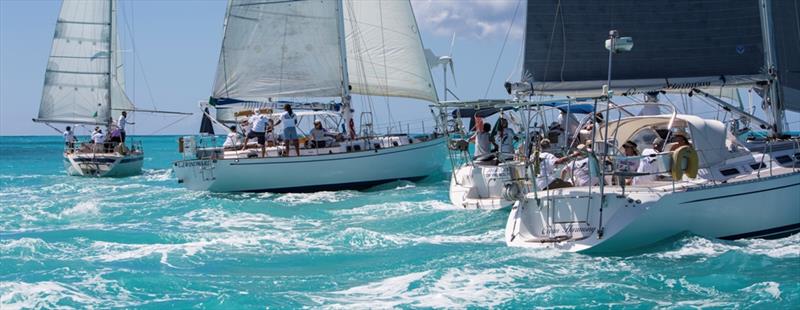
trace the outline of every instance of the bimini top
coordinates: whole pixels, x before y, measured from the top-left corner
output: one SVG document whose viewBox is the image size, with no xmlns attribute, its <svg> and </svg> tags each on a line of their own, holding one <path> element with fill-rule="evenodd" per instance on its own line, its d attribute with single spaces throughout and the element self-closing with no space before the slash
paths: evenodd
<svg viewBox="0 0 800 310">
<path fill-rule="evenodd" d="M 658 129 L 685 128 L 689 133 L 691 142 L 698 154 L 700 168 L 707 168 L 723 162 L 728 159 L 741 156 L 740 152 L 731 150 L 728 146 L 734 141 L 728 141 L 729 136 L 725 126 L 721 121 L 706 119 L 691 115 L 676 114 L 673 119 L 673 115 L 640 116 L 624 118 L 618 121 L 613 121 L 608 124 L 609 140 L 628 141 L 641 130 L 647 128 Z M 597 141 L 605 140 L 602 134 L 603 130 L 598 130 L 596 137 Z"/>
</svg>

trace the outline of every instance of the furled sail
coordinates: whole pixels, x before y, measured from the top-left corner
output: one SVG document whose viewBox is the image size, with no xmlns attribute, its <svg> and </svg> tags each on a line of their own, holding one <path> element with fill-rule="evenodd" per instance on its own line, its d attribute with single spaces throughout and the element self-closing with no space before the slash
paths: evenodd
<svg viewBox="0 0 800 310">
<path fill-rule="evenodd" d="M 386 0 L 364 1 L 360 0 L 344 0 L 344 10 L 348 73 L 352 92 L 357 94 L 414 98 L 433 102 L 437 102 L 437 97 L 430 71 L 426 61 L 423 47 L 410 1 Z"/>
<path fill-rule="evenodd" d="M 228 99 L 265 102 L 274 97 L 317 97 L 338 96 L 342 94 L 342 70 L 338 22 L 339 6 L 337 1 L 306 0 L 296 1 L 274 0 L 231 0 L 225 22 L 225 31 L 214 85 L 213 98 L 217 104 L 223 104 Z"/>
<path fill-rule="evenodd" d="M 124 91 L 124 74 L 122 70 L 122 56 L 116 52 L 117 44 L 116 34 L 110 35 L 114 29 L 115 19 L 112 13 L 112 6 L 115 1 L 94 1 L 64 0 L 59 14 L 53 39 L 51 51 L 46 70 L 43 91 L 37 121 L 53 122 L 97 124 L 107 124 L 113 116 L 121 112 L 116 109 L 134 109 Z"/>
<path fill-rule="evenodd" d="M 612 68 L 612 88 L 617 94 L 630 95 L 656 90 L 671 90 L 723 86 L 746 86 L 765 80 L 763 48 L 758 1 L 680 0 L 665 1 L 617 0 L 538 0 L 528 1 L 524 69 L 527 80 L 532 80 L 534 89 L 541 92 L 576 96 L 600 94 L 603 85 L 607 83 L 608 53 L 603 44 L 610 30 L 619 30 L 620 36 L 633 38 L 634 47 L 631 51 L 615 55 Z"/>
<path fill-rule="evenodd" d="M 772 0 L 772 11 L 775 45 L 777 60 L 778 77 L 780 81 L 782 97 L 781 100 L 785 109 L 793 111 L 800 112 L 800 0 Z"/>
</svg>

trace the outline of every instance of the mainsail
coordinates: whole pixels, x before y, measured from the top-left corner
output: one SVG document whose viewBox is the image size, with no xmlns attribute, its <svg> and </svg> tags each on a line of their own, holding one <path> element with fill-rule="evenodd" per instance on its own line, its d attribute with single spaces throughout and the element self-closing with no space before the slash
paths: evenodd
<svg viewBox="0 0 800 310">
<path fill-rule="evenodd" d="M 37 121 L 52 122 L 98 124 L 107 124 L 123 109 L 134 109 L 124 91 L 124 76 L 122 66 L 122 59 L 117 50 L 116 20 L 114 13 L 116 0 L 98 1 L 64 0 L 62 4 L 53 39 L 51 51 L 47 66 L 42 96 Z"/>
<path fill-rule="evenodd" d="M 610 29 L 618 30 L 621 36 L 633 37 L 634 47 L 632 51 L 614 56 L 611 87 L 617 94 L 630 95 L 655 90 L 691 89 L 698 87 L 731 86 L 747 86 L 766 80 L 758 1 L 683 0 L 661 1 L 619 0 L 538 0 L 528 2 L 524 70 L 536 91 L 576 96 L 601 94 L 602 85 L 607 84 L 608 52 L 603 46 Z"/>
<path fill-rule="evenodd" d="M 413 11 L 409 1 L 385 0 L 362 1 L 358 0 L 344 0 L 344 10 L 348 71 L 353 94 L 405 97 L 437 102 L 437 96 L 425 55 Z"/>
<path fill-rule="evenodd" d="M 777 60 L 778 77 L 780 81 L 783 107 L 788 110 L 800 112 L 800 0 L 772 0 L 772 11 L 775 45 Z"/>
<path fill-rule="evenodd" d="M 436 102 L 436 94 L 423 52 L 422 44 L 409 1 L 366 1 L 346 0 L 334 1 L 298 0 L 294 1 L 276 0 L 231 0 L 226 17 L 224 35 L 211 103 L 217 106 L 250 101 L 263 102 L 289 97 L 336 97 L 344 95 L 343 88 L 348 84 L 354 94 L 415 98 Z M 340 33 L 339 19 L 343 19 L 345 33 Z M 347 75 L 348 83 L 342 83 Z M 343 50 L 341 41 L 346 42 Z M 346 58 L 341 55 L 346 50 Z"/>
<path fill-rule="evenodd" d="M 341 95 L 342 82 L 342 67 L 340 58 L 337 17 L 339 13 L 338 2 L 331 1 L 236 0 L 230 2 L 226 18 L 224 36 L 217 71 L 213 94 L 214 99 L 231 99 L 253 101 L 265 101 L 277 97 L 320 97 Z"/>
</svg>

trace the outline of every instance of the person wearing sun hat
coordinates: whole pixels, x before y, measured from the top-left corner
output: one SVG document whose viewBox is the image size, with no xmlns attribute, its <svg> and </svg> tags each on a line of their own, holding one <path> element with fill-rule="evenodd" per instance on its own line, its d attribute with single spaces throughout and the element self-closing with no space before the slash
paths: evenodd
<svg viewBox="0 0 800 310">
<path fill-rule="evenodd" d="M 687 134 L 684 130 L 680 129 L 679 129 L 672 133 L 675 144 L 670 147 L 670 152 L 674 151 L 683 146 L 691 146 L 691 143 L 689 143 L 689 138 Z"/>
</svg>

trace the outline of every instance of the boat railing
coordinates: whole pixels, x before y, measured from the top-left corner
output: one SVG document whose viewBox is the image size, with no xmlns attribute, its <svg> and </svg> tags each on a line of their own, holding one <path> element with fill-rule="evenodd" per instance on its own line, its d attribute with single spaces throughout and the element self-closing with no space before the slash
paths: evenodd
<svg viewBox="0 0 800 310">
<path fill-rule="evenodd" d="M 373 125 L 370 131 L 362 135 L 358 135 L 353 139 L 349 138 L 346 134 L 333 129 L 329 130 L 325 145 L 314 143 L 309 131 L 298 127 L 299 141 L 302 150 L 326 150 L 332 147 L 339 147 L 344 146 L 348 152 L 369 150 L 394 147 L 405 144 L 428 140 L 439 136 L 439 127 L 433 121 L 419 120 L 403 121 Z M 226 151 L 242 152 L 241 156 L 249 156 L 253 148 L 242 150 L 240 145 L 235 148 L 223 149 L 222 143 L 227 137 L 203 134 L 198 136 L 188 136 L 180 137 L 178 141 L 179 151 L 184 159 L 222 159 Z M 285 151 L 283 140 L 276 140 L 272 143 L 268 143 L 268 147 L 274 152 L 274 147 L 278 148 L 279 152 Z M 321 155 L 322 151 L 314 153 L 303 156 Z"/>
<path fill-rule="evenodd" d="M 114 141 L 107 141 L 103 143 L 95 143 L 92 141 L 87 141 L 81 142 L 77 141 L 69 143 L 65 143 L 64 152 L 68 154 L 107 154 L 116 153 L 122 155 L 139 152 L 143 151 L 141 141 L 130 140 L 125 143 Z"/>
</svg>

